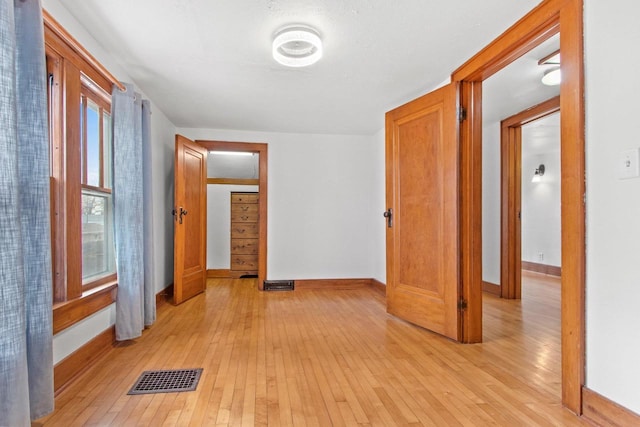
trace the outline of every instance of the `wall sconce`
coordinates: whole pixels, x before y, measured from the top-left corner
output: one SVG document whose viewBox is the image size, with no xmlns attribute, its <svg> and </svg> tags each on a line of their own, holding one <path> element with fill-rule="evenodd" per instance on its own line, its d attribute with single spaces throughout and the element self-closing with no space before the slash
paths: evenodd
<svg viewBox="0 0 640 427">
<path fill-rule="evenodd" d="M 541 182 L 542 179 L 540 178 L 544 175 L 545 171 L 545 168 L 544 164 L 540 164 L 539 167 L 535 169 L 534 175 L 532 179 L 532 182 L 535 183 Z"/>
</svg>

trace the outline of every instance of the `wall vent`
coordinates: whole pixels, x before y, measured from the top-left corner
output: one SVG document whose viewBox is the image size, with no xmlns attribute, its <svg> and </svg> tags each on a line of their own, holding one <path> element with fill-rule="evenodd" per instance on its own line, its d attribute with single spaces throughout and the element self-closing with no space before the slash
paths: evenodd
<svg viewBox="0 0 640 427">
<path fill-rule="evenodd" d="M 294 280 L 265 280 L 263 283 L 263 287 L 264 291 L 289 291 L 294 290 Z"/>
</svg>

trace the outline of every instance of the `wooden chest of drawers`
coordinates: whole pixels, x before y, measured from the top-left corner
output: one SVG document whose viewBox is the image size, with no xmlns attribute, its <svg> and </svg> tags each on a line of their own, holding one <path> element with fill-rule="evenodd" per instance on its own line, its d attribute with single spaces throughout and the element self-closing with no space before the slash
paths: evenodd
<svg viewBox="0 0 640 427">
<path fill-rule="evenodd" d="M 230 249 L 231 259 L 231 264 L 230 269 L 232 277 L 237 278 L 244 276 L 250 276 L 257 275 L 258 271 L 258 256 L 259 216 L 258 209 L 259 193 L 235 192 L 231 192 L 231 245 Z"/>
</svg>

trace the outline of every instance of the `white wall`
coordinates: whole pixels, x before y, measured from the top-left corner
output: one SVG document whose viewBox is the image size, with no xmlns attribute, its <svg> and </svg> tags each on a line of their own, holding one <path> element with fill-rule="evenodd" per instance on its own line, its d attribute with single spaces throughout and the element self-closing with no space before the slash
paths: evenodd
<svg viewBox="0 0 640 427">
<path fill-rule="evenodd" d="M 501 167 L 500 160 L 501 156 L 500 147 L 500 123 L 496 121 L 491 123 L 483 124 L 482 160 L 482 280 L 493 284 L 500 285 L 500 263 L 501 237 L 500 220 L 501 212 L 500 173 Z"/>
<path fill-rule="evenodd" d="M 153 180 L 154 236 L 155 287 L 158 292 L 171 283 L 173 279 L 173 222 L 170 213 L 173 202 L 173 185 L 174 141 L 175 127 L 157 106 L 151 102 L 152 173 Z M 122 81 L 135 83 L 111 55 L 104 50 L 101 46 L 69 12 L 57 0 L 43 0 L 42 5 L 57 21 L 118 79 Z M 115 306 L 111 306 L 54 336 L 54 364 L 58 362 L 113 324 L 115 317 Z"/>
<path fill-rule="evenodd" d="M 291 134 L 207 129 L 177 129 L 188 138 L 268 143 L 268 279 L 371 278 L 374 271 L 374 265 L 379 259 L 372 240 L 372 231 L 375 226 L 382 227 L 381 211 L 375 196 L 379 178 L 376 139 L 370 136 Z"/>
<path fill-rule="evenodd" d="M 384 123 L 382 123 L 382 127 L 380 131 L 373 136 L 374 148 L 373 158 L 374 166 L 372 212 L 374 221 L 370 235 L 370 241 L 369 245 L 372 251 L 373 267 L 372 277 L 382 283 L 386 284 L 386 220 L 382 215 L 387 208 L 386 204 L 385 171 L 385 134 Z"/>
<path fill-rule="evenodd" d="M 522 129 L 522 165 L 521 206 L 521 259 L 525 261 L 554 266 L 561 266 L 561 253 L 560 164 L 560 151 L 540 153 L 531 149 L 529 128 L 526 124 Z M 531 182 L 534 172 L 540 164 L 544 164 L 545 172 L 540 182 L 536 183 Z M 559 150 L 559 140 L 557 146 Z"/>
<path fill-rule="evenodd" d="M 637 95 L 640 91 L 640 80 L 636 75 L 640 65 L 640 51 L 637 44 L 640 39 L 640 26 L 636 23 L 640 12 L 640 3 L 636 0 L 585 0 L 586 79 L 587 191 L 587 244 L 586 381 L 588 388 L 640 414 L 640 401 L 638 387 L 640 380 L 640 311 L 638 304 L 640 297 L 640 179 L 618 180 L 616 169 L 619 152 L 640 146 L 640 122 L 638 118 Z"/>
<path fill-rule="evenodd" d="M 259 186 L 239 185 L 231 185 L 209 184 L 207 187 L 207 258 L 206 269 L 230 269 L 230 222 L 231 218 L 230 211 L 231 207 L 230 198 L 230 192 L 258 192 Z"/>
</svg>

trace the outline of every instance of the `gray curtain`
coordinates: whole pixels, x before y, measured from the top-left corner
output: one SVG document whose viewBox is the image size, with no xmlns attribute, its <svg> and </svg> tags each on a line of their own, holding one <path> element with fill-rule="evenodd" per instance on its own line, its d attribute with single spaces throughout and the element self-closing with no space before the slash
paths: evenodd
<svg viewBox="0 0 640 427">
<path fill-rule="evenodd" d="M 151 184 L 150 104 L 134 91 L 133 85 L 125 84 L 126 92 L 114 87 L 112 95 L 113 144 L 114 179 L 113 188 L 115 244 L 118 281 L 118 288 L 116 308 L 116 339 L 120 341 L 140 337 L 145 326 L 150 326 L 155 320 L 156 314 L 152 256 L 153 236 Z"/>
<path fill-rule="evenodd" d="M 54 408 L 53 387 L 51 250 L 49 197 L 49 171 L 47 121 L 46 72 L 41 5 L 39 0 L 0 0 L 0 264 L 0 426 L 29 426 L 30 421 L 50 413 Z"/>
</svg>

